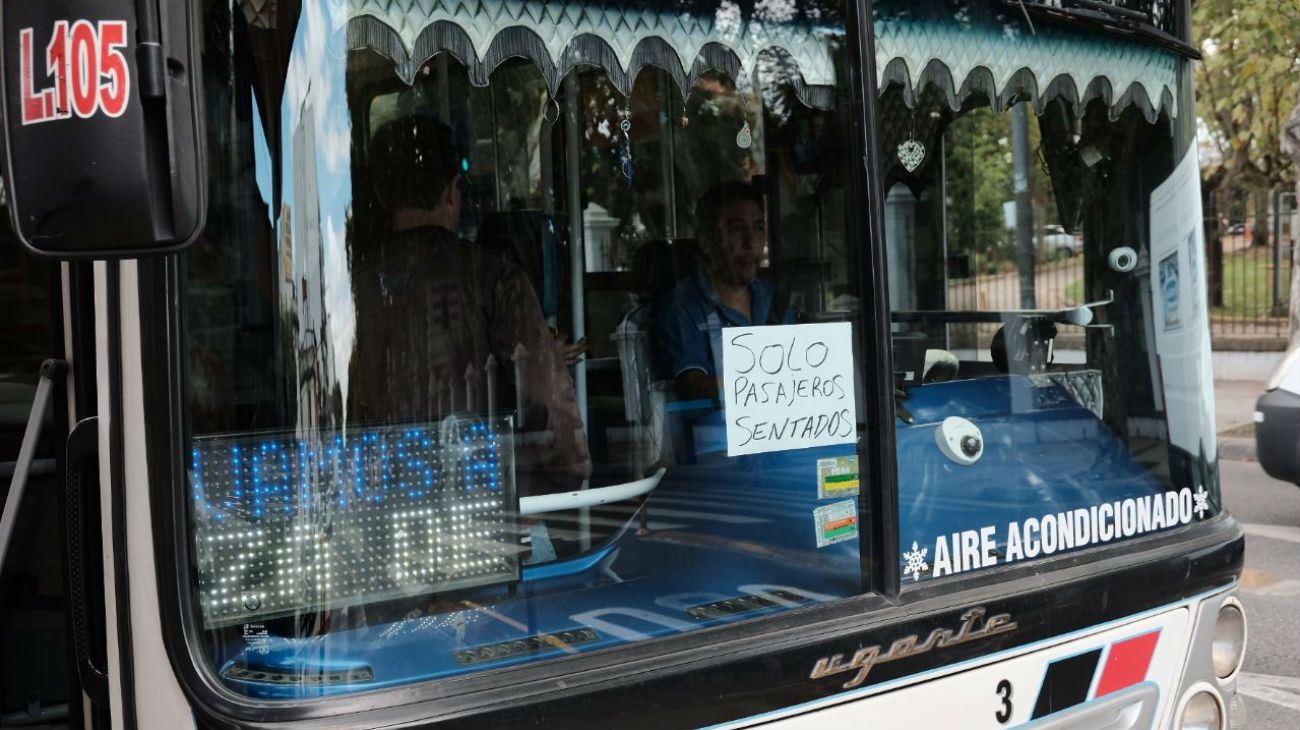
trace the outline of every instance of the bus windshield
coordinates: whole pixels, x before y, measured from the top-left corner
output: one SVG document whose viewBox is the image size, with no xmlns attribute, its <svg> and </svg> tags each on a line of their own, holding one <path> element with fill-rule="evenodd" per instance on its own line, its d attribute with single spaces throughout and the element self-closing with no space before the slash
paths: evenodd
<svg viewBox="0 0 1300 730">
<path fill-rule="evenodd" d="M 915 388 L 904 384 L 897 435 L 901 554 L 905 585 L 1098 545 L 1204 520 L 1218 512 L 1219 496 L 1196 149 L 1175 146 L 1178 88 L 1174 53 L 1042 23 L 1034 27 L 1009 3 L 882 2 L 875 2 L 891 322 L 905 348 L 895 347 L 895 369 L 916 371 Z M 928 458 L 938 443 L 945 458 Z"/>
<path fill-rule="evenodd" d="M 822 499 L 815 486 L 820 460 L 855 465 L 861 406 L 850 374 L 857 325 L 846 304 L 858 298 L 854 211 L 848 48 L 842 11 L 835 1 L 751 6 L 471 3 L 426 13 L 422 4 L 304 2 L 300 14 L 211 6 L 207 32 L 229 34 L 212 46 L 236 51 L 208 68 L 214 201 L 209 230 L 185 262 L 192 433 L 189 491 L 195 603 L 217 673 L 232 689 L 268 699 L 356 691 L 549 659 L 776 613 L 861 592 L 856 466 L 836 471 L 835 499 Z M 783 428 L 808 449 L 741 455 L 728 442 L 721 402 L 724 327 L 795 327 L 826 326 L 835 339 L 791 329 L 827 375 L 794 379 L 808 416 Z M 767 353 L 767 370 L 794 361 Z M 532 29 L 555 24 L 548 39 Z"/>
<path fill-rule="evenodd" d="M 1218 510 L 1214 444 L 1200 436 L 1207 402 L 1198 384 L 1205 307 L 1171 292 L 1202 275 L 1192 244 L 1170 249 L 1148 226 L 1154 190 L 1174 173 L 1175 65 L 1169 52 L 1071 29 L 1029 26 L 1004 2 L 876 3 L 876 78 L 862 79 L 861 39 L 838 0 L 464 3 L 305 0 L 299 3 L 207 3 L 203 14 L 211 208 L 206 232 L 183 259 L 182 313 L 187 361 L 187 606 L 211 670 L 231 693 L 284 701 L 373 690 L 554 660 L 800 610 L 867 591 L 869 495 L 896 489 L 904 585 L 1175 528 Z M 889 311 L 872 311 L 869 189 L 882 182 Z M 872 483 L 863 464 L 872 422 L 892 414 L 899 483 Z M 866 352 L 892 353 L 895 388 L 878 394 L 871 378 Z M 881 180 L 864 179 L 865 144 L 882 150 Z M 881 116 L 873 125 L 862 114 L 867 92 Z M 877 339 L 874 318 L 889 317 L 892 336 Z"/>
</svg>

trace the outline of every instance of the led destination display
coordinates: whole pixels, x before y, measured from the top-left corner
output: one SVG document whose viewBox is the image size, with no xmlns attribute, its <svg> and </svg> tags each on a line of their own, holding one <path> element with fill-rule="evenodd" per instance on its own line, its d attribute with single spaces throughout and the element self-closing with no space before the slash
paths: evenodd
<svg viewBox="0 0 1300 730">
<path fill-rule="evenodd" d="M 491 419 L 447 419 L 437 424 L 386 426 L 346 431 L 317 431 L 305 436 L 283 433 L 195 438 L 191 476 L 199 588 L 203 615 L 210 626 L 307 610 L 316 610 L 519 579 L 519 568 L 511 418 Z"/>
</svg>

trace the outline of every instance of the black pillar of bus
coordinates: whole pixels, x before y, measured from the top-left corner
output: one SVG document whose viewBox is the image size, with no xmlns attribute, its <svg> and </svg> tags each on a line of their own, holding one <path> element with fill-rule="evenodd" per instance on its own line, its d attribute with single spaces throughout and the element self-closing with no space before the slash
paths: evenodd
<svg viewBox="0 0 1300 730">
<path fill-rule="evenodd" d="M 1187 150 L 1194 144 L 1197 138 L 1196 114 L 1191 112 L 1195 109 L 1194 60 L 1183 54 L 1178 54 L 1176 58 L 1177 68 L 1177 83 L 1176 96 L 1179 113 L 1173 124 L 1175 156 Z M 1182 0 L 1178 7 L 1181 13 L 1177 28 L 1179 39 L 1189 46 L 1194 46 L 1191 0 Z"/>
<path fill-rule="evenodd" d="M 1177 71 L 1177 87 L 1176 92 L 1178 115 L 1172 122 L 1174 142 L 1174 165 L 1181 164 L 1183 154 L 1197 154 L 1197 125 L 1195 83 L 1195 58 L 1179 53 L 1176 57 Z M 1202 442 L 1201 452 L 1190 466 L 1197 482 L 1209 488 L 1211 506 L 1217 510 L 1223 510 L 1223 501 L 1219 461 L 1209 459 Z M 1177 24 L 1178 38 L 1189 46 L 1194 46 L 1191 0 L 1183 0 L 1178 4 L 1181 15 Z M 1202 251 L 1202 261 L 1208 261 L 1208 251 Z M 1209 239 L 1207 235 L 1204 239 L 1208 247 Z M 1205 222 L 1203 210 L 1203 227 Z"/>
<path fill-rule="evenodd" d="M 852 145 L 862 152 L 861 165 L 853 163 L 853 191 L 857 214 L 852 220 L 854 239 L 862 243 L 857 267 L 861 306 L 858 331 L 864 389 L 862 416 L 867 436 L 858 445 L 862 487 L 859 494 L 859 514 L 867 513 L 867 532 L 860 551 L 863 573 L 874 591 L 893 600 L 899 595 L 900 569 L 898 554 L 898 493 L 894 419 L 895 411 L 892 352 L 890 342 L 889 300 L 880 153 L 877 105 L 878 99 L 872 0 L 847 0 L 850 62 L 850 92 L 853 97 L 849 116 L 853 123 Z"/>
<path fill-rule="evenodd" d="M 1012 130 L 1014 169 L 1014 183 L 1016 255 L 1019 286 L 1019 306 L 1023 309 L 1037 309 L 1035 285 L 1036 268 L 1033 201 L 1031 193 L 1032 157 L 1029 124 L 1030 101 L 1022 101 L 1012 106 Z"/>
</svg>

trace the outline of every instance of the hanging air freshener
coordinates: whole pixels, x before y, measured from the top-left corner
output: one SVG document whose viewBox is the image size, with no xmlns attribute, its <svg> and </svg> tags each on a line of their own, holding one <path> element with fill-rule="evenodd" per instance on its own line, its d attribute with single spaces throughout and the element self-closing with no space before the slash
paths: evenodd
<svg viewBox="0 0 1300 730">
<path fill-rule="evenodd" d="M 623 118 L 619 124 L 619 128 L 623 132 L 625 143 L 624 150 L 622 156 L 622 172 L 630 186 L 634 177 L 635 170 L 633 160 L 630 135 L 630 131 L 632 127 L 630 105 L 622 111 Z"/>
<path fill-rule="evenodd" d="M 915 112 L 913 112 L 909 132 L 909 138 L 902 142 L 897 149 L 897 158 L 909 174 L 916 171 L 924 161 L 926 156 L 926 149 L 923 143 L 916 139 L 915 118 Z"/>
<path fill-rule="evenodd" d="M 738 148 L 742 150 L 747 150 L 751 148 L 753 140 L 752 133 L 748 120 L 749 94 L 742 92 L 744 100 L 742 113 L 743 123 L 735 138 L 735 142 Z"/>
<path fill-rule="evenodd" d="M 741 129 L 737 134 L 735 140 L 737 146 L 743 150 L 748 150 L 752 144 L 752 135 L 748 120 L 745 120 Z"/>
</svg>

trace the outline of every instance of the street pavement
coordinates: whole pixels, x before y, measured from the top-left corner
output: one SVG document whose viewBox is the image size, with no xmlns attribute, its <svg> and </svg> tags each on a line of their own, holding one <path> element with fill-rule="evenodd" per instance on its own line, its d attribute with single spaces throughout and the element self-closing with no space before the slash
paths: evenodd
<svg viewBox="0 0 1300 730">
<path fill-rule="evenodd" d="M 1216 426 L 1219 433 L 1235 429 L 1253 422 L 1253 417 L 1256 401 L 1264 390 L 1264 382 L 1249 380 L 1230 380 L 1219 378 L 1215 382 L 1216 404 Z"/>
<path fill-rule="evenodd" d="M 1221 479 L 1225 504 L 1246 530 L 1246 553 L 1240 595 L 1249 622 L 1247 655 L 1238 686 L 1244 705 L 1244 722 L 1239 720 L 1234 726 L 1246 730 L 1295 730 L 1300 727 L 1300 487 L 1269 478 L 1253 459 L 1253 439 L 1224 439 L 1221 448 Z M 1250 422 L 1255 400 L 1263 390 L 1263 382 L 1222 380 L 1216 383 L 1218 426 L 1223 432 Z"/>
<path fill-rule="evenodd" d="M 1255 462 L 1221 461 L 1221 478 L 1226 506 L 1245 527 L 1247 544 L 1240 596 L 1248 621 L 1247 655 L 1238 689 L 1244 700 L 1247 722 L 1237 726 L 1251 730 L 1294 730 L 1300 727 L 1300 487 L 1270 479 Z"/>
</svg>

